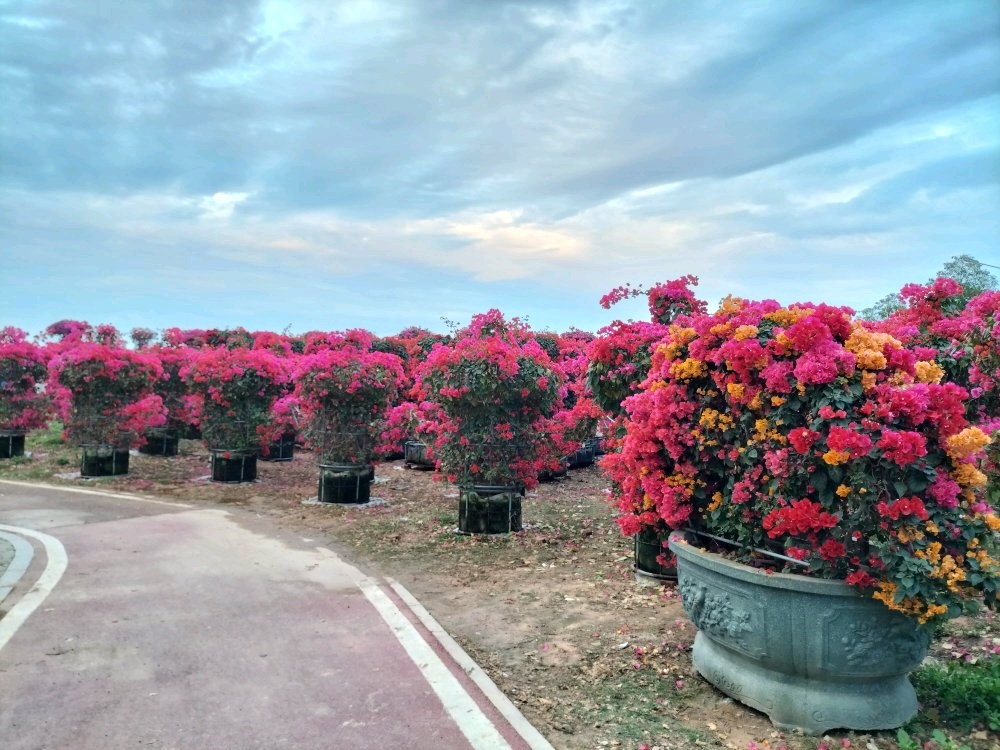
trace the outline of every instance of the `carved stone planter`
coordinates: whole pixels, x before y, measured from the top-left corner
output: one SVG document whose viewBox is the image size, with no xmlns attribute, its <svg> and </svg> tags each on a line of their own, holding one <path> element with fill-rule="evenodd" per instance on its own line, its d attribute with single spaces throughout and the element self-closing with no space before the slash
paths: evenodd
<svg viewBox="0 0 1000 750">
<path fill-rule="evenodd" d="M 922 662 L 929 644 L 929 634 L 908 617 L 890 610 L 844 583 L 785 573 L 770 573 L 734 562 L 686 543 L 682 535 L 674 534 L 668 547 L 676 555 L 679 587 L 685 609 L 698 630 L 693 650 L 693 666 L 705 679 L 730 696 L 767 714 L 776 727 L 817 735 L 833 729 L 878 730 L 898 727 L 917 714 L 917 700 L 907 675 Z"/>
</svg>

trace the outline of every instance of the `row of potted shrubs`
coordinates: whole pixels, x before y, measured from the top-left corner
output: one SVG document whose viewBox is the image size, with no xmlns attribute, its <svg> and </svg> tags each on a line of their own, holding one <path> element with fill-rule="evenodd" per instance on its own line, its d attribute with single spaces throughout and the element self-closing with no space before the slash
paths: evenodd
<svg viewBox="0 0 1000 750">
<path fill-rule="evenodd" d="M 293 337 L 241 331 L 167 331 L 156 344 L 150 331 L 133 331 L 136 349 L 125 348 L 115 328 L 62 321 L 49 328 L 40 344 L 13 328 L 0 331 L 0 426 L 12 431 L 40 427 L 53 412 L 65 422 L 68 439 L 79 445 L 120 446 L 139 440 L 150 427 L 182 428 L 196 423 L 213 453 L 244 454 L 295 430 L 327 466 L 366 466 L 377 451 L 395 451 L 408 440 L 419 441 L 447 479 L 479 496 L 509 496 L 554 473 L 600 429 L 610 454 L 604 461 L 623 532 L 665 539 L 670 529 L 687 528 L 733 541 L 746 559 L 765 549 L 780 556 L 780 566 L 846 582 L 926 624 L 956 615 L 969 600 L 997 604 L 997 442 L 990 437 L 1000 426 L 998 292 L 986 292 L 966 303 L 960 286 L 948 278 L 902 290 L 903 308 L 882 321 L 858 321 L 848 308 L 809 303 L 790 306 L 728 298 L 713 313 L 693 294 L 694 277 L 684 277 L 649 289 L 618 288 L 601 300 L 605 306 L 642 293 L 649 299 L 649 322 L 615 322 L 598 333 L 540 334 L 492 309 L 447 338 L 414 328 L 380 340 L 360 330 Z M 664 546 L 660 563 L 671 562 Z"/>
</svg>

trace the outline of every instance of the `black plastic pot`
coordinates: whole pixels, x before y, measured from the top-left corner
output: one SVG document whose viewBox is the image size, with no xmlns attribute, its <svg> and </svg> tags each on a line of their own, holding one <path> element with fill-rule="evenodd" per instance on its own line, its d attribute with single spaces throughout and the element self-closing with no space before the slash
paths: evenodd
<svg viewBox="0 0 1000 750">
<path fill-rule="evenodd" d="M 24 455 L 25 447 L 25 432 L 18 430 L 0 430 L 0 459 L 8 459 Z"/>
<path fill-rule="evenodd" d="M 249 451 L 245 450 L 237 451 L 218 449 L 210 449 L 211 459 L 211 478 L 213 482 L 228 483 L 238 483 L 255 481 L 257 477 L 257 456 L 255 451 Z"/>
<path fill-rule="evenodd" d="M 427 450 L 428 446 L 424 443 L 419 441 L 407 441 L 404 445 L 404 461 L 408 467 L 414 467 L 424 469 L 434 469 L 436 464 L 434 460 L 427 457 Z"/>
<path fill-rule="evenodd" d="M 179 436 L 176 431 L 167 429 L 153 429 L 146 431 L 144 444 L 139 448 L 140 452 L 145 454 L 159 456 L 174 456 L 178 454 Z"/>
<path fill-rule="evenodd" d="M 496 486 L 474 485 L 459 488 L 459 510 L 458 531 L 467 534 L 494 534 L 514 532 L 522 530 L 522 521 L 521 488 L 514 486 Z"/>
<path fill-rule="evenodd" d="M 584 468 L 594 463 L 594 451 L 592 447 L 588 445 L 580 448 L 572 454 L 567 457 L 568 465 L 570 469 L 575 469 Z"/>
<path fill-rule="evenodd" d="M 265 447 L 263 445 L 258 455 L 260 459 L 269 462 L 283 462 L 293 460 L 296 436 L 291 433 L 287 433 L 277 441 L 272 442 Z"/>
<path fill-rule="evenodd" d="M 325 503 L 350 504 L 358 504 L 367 503 L 370 498 L 370 478 L 374 472 L 374 467 L 366 464 L 319 464 L 320 473 L 318 488 L 318 501 Z"/>
<path fill-rule="evenodd" d="M 105 445 L 82 445 L 81 450 L 81 460 L 80 471 L 81 477 L 92 477 L 115 476 L 127 474 L 129 469 L 129 452 L 127 448 L 117 448 Z"/>
<path fill-rule="evenodd" d="M 656 560 L 659 555 L 664 554 L 669 557 L 671 556 L 664 544 L 668 539 L 670 532 L 644 528 L 634 537 L 634 569 L 637 577 L 656 580 L 677 580 L 676 567 L 668 567 L 661 564 Z"/>
</svg>

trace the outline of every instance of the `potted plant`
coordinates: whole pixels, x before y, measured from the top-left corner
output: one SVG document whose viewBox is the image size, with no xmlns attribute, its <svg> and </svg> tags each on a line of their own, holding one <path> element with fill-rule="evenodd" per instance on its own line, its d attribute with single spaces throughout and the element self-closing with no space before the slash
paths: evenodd
<svg viewBox="0 0 1000 750">
<path fill-rule="evenodd" d="M 444 415 L 434 449 L 442 472 L 459 487 L 459 530 L 466 533 L 504 533 L 521 529 L 521 492 L 537 484 L 542 450 L 542 420 L 551 416 L 558 402 L 559 378 L 549 357 L 519 321 L 505 321 L 496 309 L 475 317 L 468 328 L 457 333 L 455 343 L 435 345 L 419 373 L 420 396 L 438 402 Z"/>
<path fill-rule="evenodd" d="M 638 583 L 655 584 L 676 578 L 675 562 L 667 547 L 671 526 L 655 513 L 649 496 L 622 489 L 616 478 L 635 484 L 636 478 L 627 476 L 631 469 L 631 459 L 620 456 L 620 441 L 624 433 L 626 399 L 640 390 L 649 372 L 654 350 L 674 326 L 706 312 L 706 304 L 697 298 L 692 289 L 699 282 L 696 277 L 689 275 L 657 284 L 648 290 L 626 284 L 611 290 L 599 303 L 606 309 L 626 299 L 646 294 L 650 322 L 616 321 L 602 329 L 588 347 L 587 383 L 595 400 L 608 414 L 612 421 L 606 425 L 605 442 L 594 446 L 598 451 L 606 444 L 610 452 L 602 461 L 602 467 L 612 483 L 612 496 L 619 514 L 617 522 L 623 534 L 633 538 L 633 568 Z"/>
<path fill-rule="evenodd" d="M 25 436 L 28 431 L 44 427 L 47 422 L 49 410 L 49 400 L 42 388 L 47 375 L 47 353 L 45 349 L 26 340 L 25 332 L 12 327 L 0 328 L 0 460 L 24 455 Z"/>
<path fill-rule="evenodd" d="M 674 325 L 655 351 L 642 391 L 625 402 L 628 418 L 620 462 L 612 465 L 619 497 L 656 514 L 667 527 L 691 531 L 672 540 L 683 603 L 699 631 L 693 653 L 694 665 L 705 678 L 734 697 L 767 713 L 776 724 L 815 733 L 838 727 L 868 730 L 899 726 L 916 713 L 916 697 L 906 677 L 925 655 L 933 625 L 978 602 L 996 608 L 1000 577 L 995 555 L 1000 522 L 982 496 L 985 477 L 976 465 L 989 438 L 966 421 L 966 389 L 942 380 L 943 370 L 928 365 L 928 351 L 910 349 L 888 333 L 869 330 L 845 308 L 808 304 L 781 308 L 777 303 L 726 299 L 716 314 L 695 316 L 685 325 Z"/>
<path fill-rule="evenodd" d="M 266 349 L 248 349 L 238 345 L 233 348 L 220 346 L 199 350 L 181 371 L 182 376 L 193 394 L 201 399 L 200 423 L 202 435 L 210 451 L 213 482 L 243 482 L 256 480 L 257 471 L 257 453 L 260 445 L 261 431 L 270 423 L 272 406 L 284 391 L 289 378 L 287 362 Z"/>
<path fill-rule="evenodd" d="M 273 462 L 284 462 L 293 460 L 295 445 L 301 425 L 301 405 L 293 393 L 287 393 L 276 400 L 272 408 L 269 422 L 258 429 L 261 435 L 258 455 L 261 460 Z"/>
<path fill-rule="evenodd" d="M 142 351 L 157 358 L 164 374 L 154 383 L 153 390 L 161 399 L 166 412 L 165 422 L 161 426 L 148 428 L 139 449 L 141 453 L 160 456 L 173 456 L 177 454 L 180 438 L 199 420 L 201 401 L 199 397 L 192 394 L 181 373 L 190 363 L 196 352 L 184 346 L 161 346 L 151 347 L 147 345 Z"/>
<path fill-rule="evenodd" d="M 67 440 L 81 448 L 81 476 L 105 476 L 128 473 L 129 447 L 137 443 L 148 428 L 165 424 L 165 412 L 161 398 L 154 393 L 154 385 L 164 374 L 156 357 L 117 346 L 84 341 L 76 341 L 60 345 L 48 365 L 49 379 L 58 413 L 66 428 Z"/>
<path fill-rule="evenodd" d="M 415 402 L 406 401 L 388 410 L 381 428 L 377 453 L 387 457 L 392 456 L 403 459 L 407 468 L 436 469 L 436 461 L 433 451 L 433 444 L 436 439 L 437 429 L 442 417 L 439 405 L 430 401 Z"/>
<path fill-rule="evenodd" d="M 375 439 L 386 410 L 403 382 L 403 371 L 399 358 L 395 355 L 368 350 L 367 343 L 360 346 L 342 344 L 337 348 L 320 350 L 302 356 L 295 371 L 295 396 L 300 403 L 306 441 L 319 456 L 319 502 L 362 503 L 369 501 L 370 462 L 373 458 Z"/>
</svg>

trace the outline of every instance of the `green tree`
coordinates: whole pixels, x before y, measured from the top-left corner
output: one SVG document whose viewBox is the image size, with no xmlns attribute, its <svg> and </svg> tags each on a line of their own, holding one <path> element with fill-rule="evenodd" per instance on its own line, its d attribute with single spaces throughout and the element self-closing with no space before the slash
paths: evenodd
<svg viewBox="0 0 1000 750">
<path fill-rule="evenodd" d="M 946 277 L 954 279 L 963 286 L 962 300 L 963 305 L 974 297 L 987 290 L 1000 288 L 1000 283 L 984 264 L 967 254 L 962 254 L 951 258 L 933 278 L 929 279 L 927 283 L 931 283 L 937 278 Z M 882 320 L 903 307 L 898 291 L 888 294 L 870 307 L 860 311 L 859 317 L 870 320 Z"/>
</svg>

